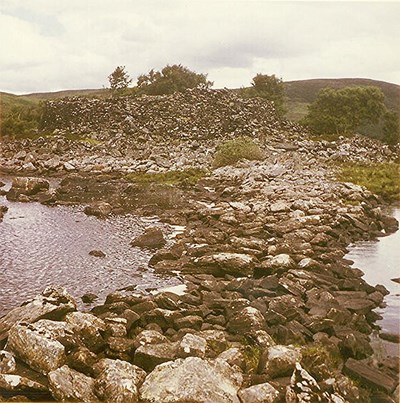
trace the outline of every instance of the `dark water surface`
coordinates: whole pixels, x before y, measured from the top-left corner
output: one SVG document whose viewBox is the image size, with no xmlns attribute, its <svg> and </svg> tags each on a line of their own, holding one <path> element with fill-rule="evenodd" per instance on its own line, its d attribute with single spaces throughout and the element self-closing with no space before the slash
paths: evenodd
<svg viewBox="0 0 400 403">
<path fill-rule="evenodd" d="M 92 292 L 104 298 L 110 291 L 131 285 L 137 285 L 141 289 L 162 287 L 179 283 L 176 279 L 158 276 L 146 265 L 152 253 L 130 246 L 130 241 L 150 224 L 144 219 L 129 215 L 111 217 L 105 220 L 87 216 L 83 212 L 83 207 L 74 207 L 66 206 L 50 207 L 35 203 L 8 202 L 5 197 L 0 196 L 0 204 L 6 205 L 9 209 L 0 225 L 0 316 L 21 303 L 41 292 L 46 286 L 54 284 L 65 286 L 70 293 L 77 298 L 88 292 Z M 106 258 L 90 257 L 89 252 L 95 249 L 101 250 L 106 254 Z M 0 178 L 4 182 L 9 183 L 6 178 Z"/>
<path fill-rule="evenodd" d="M 393 281 L 391 279 L 400 277 L 400 230 L 388 236 L 380 238 L 379 241 L 371 241 L 359 242 L 353 245 L 349 248 L 350 252 L 345 257 L 354 261 L 353 267 L 361 269 L 365 274 L 363 278 L 371 285 L 383 284 L 391 293 L 385 297 L 386 308 L 377 308 L 376 312 L 383 316 L 383 319 L 377 322 L 381 327 L 384 332 L 396 334 L 400 334 L 400 284 Z M 392 343 L 384 343 L 391 354 L 399 355 L 399 346 Z M 389 213 L 400 221 L 400 208 L 395 208 Z"/>
</svg>

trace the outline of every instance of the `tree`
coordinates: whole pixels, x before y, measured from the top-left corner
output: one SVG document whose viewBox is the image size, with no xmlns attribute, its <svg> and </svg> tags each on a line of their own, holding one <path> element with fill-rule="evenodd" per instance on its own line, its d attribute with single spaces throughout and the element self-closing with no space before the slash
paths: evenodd
<svg viewBox="0 0 400 403">
<path fill-rule="evenodd" d="M 397 113 L 390 111 L 388 111 L 384 114 L 383 121 L 384 122 L 382 131 L 383 133 L 383 141 L 390 145 L 394 145 L 400 142 L 400 128 L 399 117 Z"/>
<path fill-rule="evenodd" d="M 377 124 L 387 109 L 384 104 L 384 93 L 378 88 L 370 86 L 364 87 L 347 87 L 337 90 L 329 88 L 322 89 L 318 94 L 317 98 L 308 108 L 308 113 L 303 120 L 302 123 L 308 126 L 314 132 L 320 134 L 343 134 L 355 132 L 360 126 L 370 124 Z"/>
<path fill-rule="evenodd" d="M 254 97 L 260 97 L 273 102 L 278 113 L 281 116 L 285 114 L 286 110 L 284 106 L 285 102 L 285 93 L 284 84 L 281 78 L 279 78 L 274 75 L 269 75 L 258 73 L 252 80 L 251 87 L 242 90 L 242 95 L 249 98 Z"/>
<path fill-rule="evenodd" d="M 124 90 L 128 88 L 129 84 L 133 81 L 131 80 L 127 72 L 125 70 L 125 66 L 117 66 L 113 72 L 108 76 L 109 84 L 110 82 L 110 89 L 114 92 L 119 92 Z"/>
<path fill-rule="evenodd" d="M 187 89 L 192 88 L 209 88 L 214 84 L 207 80 L 207 74 L 200 74 L 190 70 L 180 64 L 171 66 L 169 65 L 165 66 L 161 71 L 150 70 L 148 74 L 143 74 L 138 77 L 137 84 L 138 87 L 141 92 L 150 95 L 154 95 L 171 94 L 175 92 L 182 92 Z"/>
</svg>

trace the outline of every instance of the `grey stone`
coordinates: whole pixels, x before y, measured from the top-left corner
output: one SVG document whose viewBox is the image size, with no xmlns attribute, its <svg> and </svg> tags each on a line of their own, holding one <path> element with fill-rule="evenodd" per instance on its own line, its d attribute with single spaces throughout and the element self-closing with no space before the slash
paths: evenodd
<svg viewBox="0 0 400 403">
<path fill-rule="evenodd" d="M 140 397 L 144 403 L 154 403 L 158 402 L 171 403 L 175 402 L 212 403 L 239 403 L 237 393 L 243 381 L 242 374 L 230 366 L 224 360 L 207 361 L 197 357 L 189 357 L 185 359 L 180 359 L 157 366 L 154 371 L 149 374 L 146 379 L 140 390 Z"/>
<path fill-rule="evenodd" d="M 240 390 L 238 393 L 241 403 L 271 403 L 276 402 L 278 397 L 279 397 L 279 393 L 273 386 L 268 383 L 261 384 L 255 385 L 245 389 Z"/>
</svg>

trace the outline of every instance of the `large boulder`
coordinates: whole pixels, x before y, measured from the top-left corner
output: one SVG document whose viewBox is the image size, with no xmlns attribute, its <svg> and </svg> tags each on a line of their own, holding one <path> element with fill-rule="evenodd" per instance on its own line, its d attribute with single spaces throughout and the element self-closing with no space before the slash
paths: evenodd
<svg viewBox="0 0 400 403">
<path fill-rule="evenodd" d="M 106 217 L 111 214 L 112 210 L 112 206 L 109 203 L 100 201 L 101 202 L 96 202 L 89 205 L 84 208 L 84 213 L 87 215 L 92 215 L 97 217 L 102 218 Z"/>
<path fill-rule="evenodd" d="M 46 386 L 38 382 L 32 380 L 23 376 L 12 374 L 6 374 L 0 373 L 0 392 L 7 392 L 14 395 L 17 394 L 31 394 L 37 398 L 42 395 L 46 395 L 47 390 Z"/>
<path fill-rule="evenodd" d="M 179 345 L 178 350 L 178 357 L 185 358 L 190 356 L 194 356 L 204 358 L 206 353 L 207 345 L 207 341 L 202 337 L 193 334 L 187 333 L 182 339 Z"/>
<path fill-rule="evenodd" d="M 103 400 L 118 403 L 134 403 L 138 402 L 138 389 L 142 384 L 146 376 L 146 372 L 140 368 L 125 361 L 108 359 L 101 359 L 94 367 L 94 371 L 96 375 L 95 389 L 97 395 Z"/>
<path fill-rule="evenodd" d="M 67 326 L 64 322 L 58 322 L 46 320 L 41 320 L 33 324 L 21 323 L 16 324 L 10 329 L 8 339 L 7 348 L 23 361 L 29 365 L 33 369 L 45 374 L 62 366 L 66 362 L 65 347 L 56 339 L 64 337 L 68 331 Z"/>
<path fill-rule="evenodd" d="M 16 370 L 16 361 L 13 355 L 9 352 L 4 350 L 0 350 L 0 372 L 1 374 L 5 374 L 14 373 Z"/>
<path fill-rule="evenodd" d="M 76 302 L 67 292 L 64 288 L 51 286 L 46 288 L 41 295 L 37 296 L 33 299 L 24 303 L 23 305 L 14 309 L 0 319 L 0 341 L 6 338 L 8 331 L 15 323 L 19 322 L 32 323 L 40 319 L 45 319 L 59 320 L 67 313 L 76 310 Z"/>
<path fill-rule="evenodd" d="M 61 401 L 70 401 L 93 402 L 98 400 L 94 392 L 95 380 L 92 378 L 70 368 L 66 365 L 62 366 L 62 367 L 48 373 L 49 388 L 54 398 Z"/>
<path fill-rule="evenodd" d="M 270 257 L 261 263 L 261 268 L 269 272 L 272 271 L 287 271 L 296 267 L 296 263 L 295 262 L 291 256 L 287 254 L 278 254 L 278 255 Z"/>
<path fill-rule="evenodd" d="M 203 273 L 207 273 L 219 276 L 226 274 L 245 276 L 252 275 L 257 260 L 251 255 L 239 253 L 228 253 L 222 252 L 193 259 L 193 263 L 197 270 Z"/>
<path fill-rule="evenodd" d="M 173 360 L 176 356 L 178 347 L 178 343 L 166 342 L 165 343 L 155 344 L 149 344 L 143 345 L 136 349 L 134 356 L 134 364 L 139 366 L 147 371 L 151 371 L 159 364 Z"/>
<path fill-rule="evenodd" d="M 156 367 L 155 370 L 148 375 L 144 383 L 140 389 L 140 397 L 144 403 L 153 403 L 158 402 L 171 403 L 175 402 L 208 403 L 239 403 L 237 393 L 243 381 L 243 377 L 239 370 L 233 368 L 223 360 L 207 361 L 197 357 L 188 357 L 188 358 L 162 364 Z"/>
<path fill-rule="evenodd" d="M 162 230 L 158 227 L 150 227 L 145 229 L 145 232 L 134 239 L 131 243 L 132 246 L 137 246 L 137 247 L 153 249 L 162 247 L 167 243 L 163 235 Z"/>
</svg>

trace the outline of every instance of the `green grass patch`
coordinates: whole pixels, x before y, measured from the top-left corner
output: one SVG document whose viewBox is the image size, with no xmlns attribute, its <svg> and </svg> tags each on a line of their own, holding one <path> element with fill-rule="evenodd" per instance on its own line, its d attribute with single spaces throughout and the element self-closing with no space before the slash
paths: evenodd
<svg viewBox="0 0 400 403">
<path fill-rule="evenodd" d="M 242 159 L 253 160 L 260 160 L 264 158 L 263 154 L 259 146 L 251 139 L 247 137 L 241 137 L 236 139 L 227 141 L 221 144 L 217 147 L 217 151 L 214 158 L 213 167 L 216 168 L 229 165 L 233 165 Z"/>
<path fill-rule="evenodd" d="M 400 163 L 383 163 L 370 165 L 353 163 L 343 163 L 339 168 L 337 179 L 344 182 L 352 182 L 360 186 L 364 186 L 369 190 L 374 193 L 381 196 L 386 200 L 391 202 L 400 200 Z"/>
<path fill-rule="evenodd" d="M 180 171 L 171 171 L 159 173 L 147 173 L 137 172 L 128 174 L 126 178 L 131 182 L 145 185 L 150 184 L 159 184 L 172 185 L 184 187 L 188 187 L 196 185 L 199 180 L 207 174 L 206 170 L 198 168 L 190 168 Z"/>
</svg>

